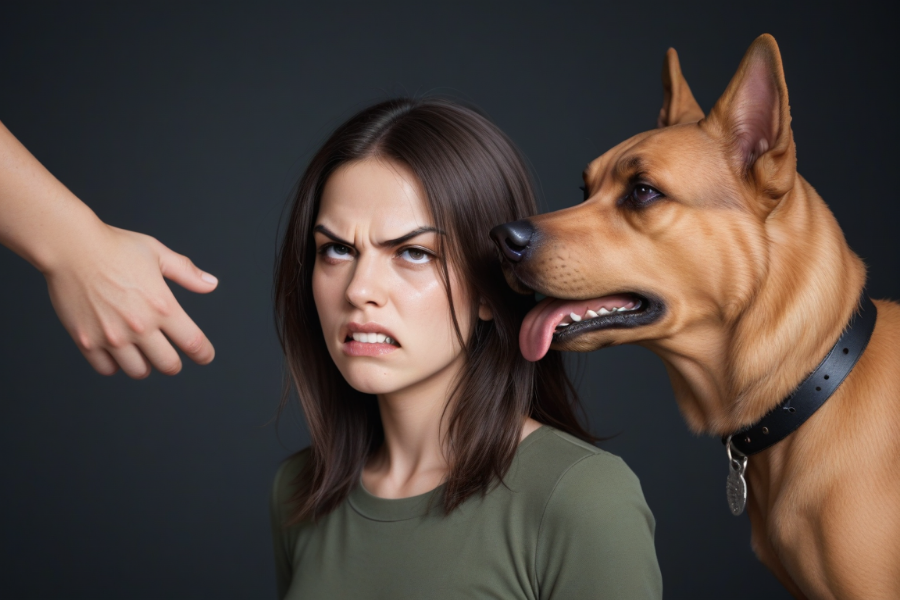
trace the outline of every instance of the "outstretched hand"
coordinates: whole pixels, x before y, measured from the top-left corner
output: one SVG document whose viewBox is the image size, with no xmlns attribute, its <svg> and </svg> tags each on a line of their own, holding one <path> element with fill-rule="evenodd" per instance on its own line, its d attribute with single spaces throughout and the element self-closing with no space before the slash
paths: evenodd
<svg viewBox="0 0 900 600">
<path fill-rule="evenodd" d="M 187 257 L 174 252 L 150 236 L 113 227 L 98 221 L 89 235 L 79 236 L 79 243 L 51 268 L 44 271 L 52 303 L 61 321 L 87 360 L 101 374 L 112 375 L 120 368 L 132 378 L 139 379 L 149 376 L 152 367 L 167 375 L 173 375 L 181 371 L 182 362 L 173 344 L 198 364 L 207 364 L 214 359 L 214 348 L 204 334 L 180 306 L 166 283 L 166 278 L 193 292 L 208 293 L 217 287 L 217 279 L 196 267 Z"/>
<path fill-rule="evenodd" d="M 152 237 L 106 225 L 91 210 L 63 185 L 0 123 L 0 243 L 30 262 L 45 275 L 53 305 L 61 321 L 91 365 L 102 374 L 111 375 L 120 368 L 131 377 L 138 379 L 149 375 L 153 367 L 171 376 L 181 371 L 181 360 L 172 343 L 199 364 L 207 364 L 214 359 L 214 350 L 209 340 L 178 304 L 164 278 L 168 278 L 193 292 L 208 293 L 217 287 L 217 279 L 195 267 L 188 258 L 173 252 Z"/>
</svg>

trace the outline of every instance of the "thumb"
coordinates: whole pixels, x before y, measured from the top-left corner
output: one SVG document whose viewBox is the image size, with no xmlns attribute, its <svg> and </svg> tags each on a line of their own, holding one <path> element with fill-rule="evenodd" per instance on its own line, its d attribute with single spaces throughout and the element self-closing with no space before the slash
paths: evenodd
<svg viewBox="0 0 900 600">
<path fill-rule="evenodd" d="M 194 265 L 192 261 L 187 257 L 172 251 L 161 244 L 160 253 L 160 269 L 163 276 L 190 291 L 197 293 L 207 293 L 213 291 L 218 283 L 217 277 L 203 271 Z"/>
</svg>

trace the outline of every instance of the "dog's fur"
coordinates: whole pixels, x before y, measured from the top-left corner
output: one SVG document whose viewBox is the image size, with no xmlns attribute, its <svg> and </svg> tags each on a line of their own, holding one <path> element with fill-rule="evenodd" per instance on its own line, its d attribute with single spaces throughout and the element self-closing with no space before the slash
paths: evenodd
<svg viewBox="0 0 900 600">
<path fill-rule="evenodd" d="M 633 136 L 594 160 L 583 174 L 589 198 L 581 205 L 530 219 L 536 232 L 524 260 L 504 266 L 512 286 L 530 288 L 553 298 L 590 299 L 628 291 L 659 299 L 664 309 L 659 320 L 634 328 L 612 326 L 553 341 L 557 350 L 589 351 L 615 344 L 639 343 L 659 355 L 667 368 L 681 412 L 692 430 L 722 436 L 754 423 L 773 408 L 817 366 L 857 309 L 866 268 L 848 246 L 832 213 L 810 184 L 797 173 L 787 93 L 779 50 L 772 36 L 763 35 L 752 44 L 722 97 L 706 118 L 682 76 L 676 52 L 669 49 L 663 71 L 665 98 L 657 129 Z M 876 300 L 878 315 L 873 337 L 858 364 L 832 397 L 799 430 L 771 448 L 750 458 L 747 476 L 753 549 L 796 598 L 900 599 L 900 345 L 900 304 Z M 627 201 L 636 184 L 658 189 L 663 196 L 643 207 Z"/>
</svg>

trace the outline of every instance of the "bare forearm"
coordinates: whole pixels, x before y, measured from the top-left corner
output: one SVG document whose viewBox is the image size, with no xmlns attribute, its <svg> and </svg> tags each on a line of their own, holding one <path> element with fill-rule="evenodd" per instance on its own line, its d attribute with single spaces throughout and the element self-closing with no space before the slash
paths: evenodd
<svg viewBox="0 0 900 600">
<path fill-rule="evenodd" d="M 44 273 L 53 268 L 66 248 L 77 238 L 83 244 L 92 227 L 98 227 L 102 224 L 93 212 L 47 170 L 15 137 L 4 125 L 0 122 L 0 242 L 27 260 Z"/>
<path fill-rule="evenodd" d="M 173 343 L 199 364 L 205 364 L 213 360 L 214 350 L 209 340 L 178 304 L 164 280 L 168 278 L 195 292 L 207 293 L 215 289 L 218 280 L 194 266 L 187 257 L 177 254 L 152 237 L 106 225 L 83 203 L 60 182 L 0 123 L 0 242 L 30 262 L 44 274 L 52 303 L 62 323 L 86 358 L 98 372 L 109 375 L 121 367 L 130 377 L 139 378 L 149 375 L 152 366 L 167 374 L 176 374 L 182 367 Z"/>
</svg>

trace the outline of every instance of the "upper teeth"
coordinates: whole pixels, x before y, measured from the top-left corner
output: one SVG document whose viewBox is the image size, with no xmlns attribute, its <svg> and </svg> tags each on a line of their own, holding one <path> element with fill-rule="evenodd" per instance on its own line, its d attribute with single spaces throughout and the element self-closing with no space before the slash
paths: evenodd
<svg viewBox="0 0 900 600">
<path fill-rule="evenodd" d="M 641 302 L 637 300 L 631 308 L 622 306 L 609 308 L 601 307 L 596 311 L 589 309 L 585 311 L 583 315 L 579 315 L 575 313 L 571 313 L 559 323 L 557 327 L 565 327 L 569 325 L 573 322 L 579 322 L 583 320 L 590 320 L 602 316 L 619 312 L 629 312 L 637 310 L 641 307 Z"/>
<path fill-rule="evenodd" d="M 352 334 L 352 337 L 354 341 L 365 343 L 383 343 L 394 344 L 394 340 L 382 333 L 361 333 L 357 332 Z"/>
</svg>

